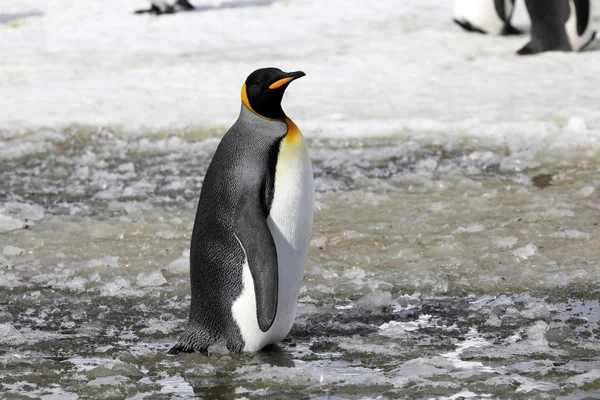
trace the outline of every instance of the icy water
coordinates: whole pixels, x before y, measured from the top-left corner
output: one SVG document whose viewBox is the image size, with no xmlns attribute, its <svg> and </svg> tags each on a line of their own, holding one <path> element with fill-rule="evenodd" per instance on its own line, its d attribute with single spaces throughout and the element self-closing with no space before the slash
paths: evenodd
<svg viewBox="0 0 600 400">
<path fill-rule="evenodd" d="M 131 398 L 135 399 L 210 398 L 553 398 L 578 399 L 600 397 L 599 222 L 600 149 L 592 147 L 570 149 L 530 148 L 484 145 L 475 139 L 437 144 L 417 139 L 420 132 L 404 131 L 383 139 L 309 139 L 317 188 L 315 224 L 295 328 L 284 342 L 255 355 L 231 355 L 219 347 L 213 354 L 164 355 L 185 325 L 189 303 L 188 252 L 195 207 L 206 168 L 222 132 L 178 131 L 139 135 L 112 129 L 75 126 L 67 129 L 5 134 L 0 169 L 0 397 L 10 399 Z"/>
</svg>

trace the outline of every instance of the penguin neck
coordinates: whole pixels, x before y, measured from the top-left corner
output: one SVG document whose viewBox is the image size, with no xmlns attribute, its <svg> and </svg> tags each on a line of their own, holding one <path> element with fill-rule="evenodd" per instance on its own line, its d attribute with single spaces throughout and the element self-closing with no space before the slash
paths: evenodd
<svg viewBox="0 0 600 400">
<path fill-rule="evenodd" d="M 288 118 L 286 120 L 272 119 L 266 118 L 258 114 L 248 107 L 242 102 L 240 114 L 239 121 L 244 121 L 247 123 L 249 123 L 258 130 L 262 132 L 277 132 L 275 136 L 284 136 L 288 130 L 288 126 L 287 122 Z M 274 127 L 279 126 L 279 129 Z"/>
</svg>

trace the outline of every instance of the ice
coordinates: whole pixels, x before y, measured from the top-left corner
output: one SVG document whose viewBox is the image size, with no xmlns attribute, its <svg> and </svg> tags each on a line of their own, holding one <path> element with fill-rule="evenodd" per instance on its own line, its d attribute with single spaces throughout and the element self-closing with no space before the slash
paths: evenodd
<svg viewBox="0 0 600 400">
<path fill-rule="evenodd" d="M 107 284 L 102 285 L 100 289 L 103 296 L 123 296 L 133 292 L 131 290 L 131 285 L 130 280 L 124 277 L 118 276 L 111 282 L 105 283 Z"/>
<path fill-rule="evenodd" d="M 0 311 L 0 324 L 10 323 L 13 322 L 14 318 L 12 314 L 10 312 L 6 311 Z"/>
<path fill-rule="evenodd" d="M 0 214 L 0 233 L 4 233 L 23 228 L 27 226 L 22 220 L 8 216 Z"/>
<path fill-rule="evenodd" d="M 190 264 L 189 257 L 190 256 L 186 257 L 181 257 L 177 259 L 174 260 L 167 265 L 166 269 L 170 272 L 177 275 L 181 275 L 189 273 Z"/>
<path fill-rule="evenodd" d="M 366 277 L 366 273 L 365 272 L 362 268 L 358 267 L 352 267 L 352 268 L 344 270 L 343 277 L 349 279 L 355 279 L 353 280 L 361 279 Z"/>
<path fill-rule="evenodd" d="M 148 272 L 141 272 L 137 275 L 136 282 L 138 286 L 145 287 L 150 287 L 159 286 L 163 285 L 167 283 L 167 281 L 160 270 L 156 270 Z"/>
<path fill-rule="evenodd" d="M 481 232 L 485 230 L 485 226 L 481 224 L 472 224 L 465 227 L 459 227 L 452 232 L 453 234 L 470 233 L 476 233 Z"/>
<path fill-rule="evenodd" d="M 576 375 L 571 377 L 567 379 L 567 384 L 579 387 L 587 385 L 597 385 L 600 380 L 600 369 L 593 369 L 585 373 Z"/>
<path fill-rule="evenodd" d="M 587 233 L 576 230 L 565 230 L 564 232 L 566 237 L 570 239 L 589 239 L 590 235 Z"/>
<path fill-rule="evenodd" d="M 116 377 L 121 376 L 129 378 L 135 380 L 141 379 L 144 375 L 136 366 L 131 364 L 120 361 L 109 361 L 92 369 L 86 372 L 89 378 L 94 379 L 109 377 Z"/>
<path fill-rule="evenodd" d="M 36 330 L 26 327 L 27 328 L 17 329 L 11 322 L 7 322 L 3 323 L 0 323 L 0 344 L 12 346 L 19 346 L 19 345 L 36 343 L 42 341 L 57 339 L 64 337 L 63 335 Z"/>
<path fill-rule="evenodd" d="M 581 189 L 576 192 L 576 195 L 580 197 L 585 198 L 589 197 L 596 192 L 596 188 L 592 186 L 587 186 Z"/>
<path fill-rule="evenodd" d="M 102 259 L 95 259 L 89 260 L 87 264 L 88 268 L 94 268 L 102 266 L 104 267 L 115 268 L 119 266 L 119 256 L 106 256 Z"/>
<path fill-rule="evenodd" d="M 523 247 L 518 248 L 513 251 L 513 254 L 517 257 L 521 259 L 526 259 L 536 255 L 538 250 L 536 246 L 531 243 Z"/>
<path fill-rule="evenodd" d="M 576 134 L 582 134 L 586 132 L 587 128 L 585 119 L 579 116 L 577 116 L 569 118 L 566 129 L 571 133 Z"/>
<path fill-rule="evenodd" d="M 390 292 L 384 292 L 378 291 L 365 295 L 358 299 L 355 303 L 357 308 L 370 310 L 379 309 L 386 307 L 390 307 L 392 300 L 392 296 Z"/>
<path fill-rule="evenodd" d="M 397 321 L 389 321 L 391 322 L 382 324 L 379 328 L 380 329 L 378 333 L 381 335 L 390 337 L 395 338 L 403 338 L 407 336 L 407 332 L 404 327 L 403 324 Z"/>
<path fill-rule="evenodd" d="M 517 244 L 518 240 L 516 237 L 512 236 L 507 236 L 509 237 L 503 237 L 495 239 L 494 242 L 495 245 L 501 248 L 509 248 Z"/>
<path fill-rule="evenodd" d="M 17 256 L 21 256 L 25 254 L 24 250 L 18 247 L 12 246 L 5 246 L 3 250 L 3 254 L 7 256 L 13 256 L 11 257 Z"/>
</svg>

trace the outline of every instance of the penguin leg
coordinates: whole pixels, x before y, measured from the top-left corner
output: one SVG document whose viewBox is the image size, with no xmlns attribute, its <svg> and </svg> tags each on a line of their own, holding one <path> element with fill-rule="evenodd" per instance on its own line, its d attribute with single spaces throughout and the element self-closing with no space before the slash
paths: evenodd
<svg viewBox="0 0 600 400">
<path fill-rule="evenodd" d="M 179 6 L 186 10 L 193 10 L 194 8 L 195 7 L 191 4 L 190 4 L 188 0 L 178 0 L 177 3 Z"/>
</svg>

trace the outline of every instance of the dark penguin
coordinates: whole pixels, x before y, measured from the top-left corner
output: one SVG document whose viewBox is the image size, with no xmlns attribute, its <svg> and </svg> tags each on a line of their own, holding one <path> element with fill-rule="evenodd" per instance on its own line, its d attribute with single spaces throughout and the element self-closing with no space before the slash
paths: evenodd
<svg viewBox="0 0 600 400">
<path fill-rule="evenodd" d="M 520 34 L 521 32 L 510 24 L 510 21 L 514 10 L 515 0 L 455 0 L 454 5 L 454 22 L 467 31 L 489 34 L 500 35 L 505 35 Z"/>
<path fill-rule="evenodd" d="M 523 55 L 528 55 L 546 51 L 580 51 L 594 40 L 595 34 L 590 25 L 591 15 L 591 0 L 525 0 L 527 8 L 531 21 L 531 40 L 516 53 Z"/>
<path fill-rule="evenodd" d="M 136 10 L 135 13 L 138 14 L 147 13 L 151 13 L 156 15 L 167 14 L 175 13 L 178 9 L 187 10 L 193 10 L 194 6 L 187 1 L 189 0 L 150 0 L 151 8 L 149 9 Z"/>
<path fill-rule="evenodd" d="M 258 351 L 268 344 L 279 342 L 288 334 L 294 321 L 297 299 L 307 258 L 314 208 L 314 191 L 312 169 L 304 139 L 297 127 L 281 108 L 282 97 L 290 82 L 305 75 L 302 71 L 287 73 L 275 68 L 264 68 L 251 73 L 242 87 L 242 104 L 239 118 L 222 139 L 208 168 L 202 188 L 192 235 L 190 254 L 191 302 L 188 326 L 170 353 L 206 351 L 208 347 L 218 342 L 224 342 L 231 352 Z"/>
</svg>

